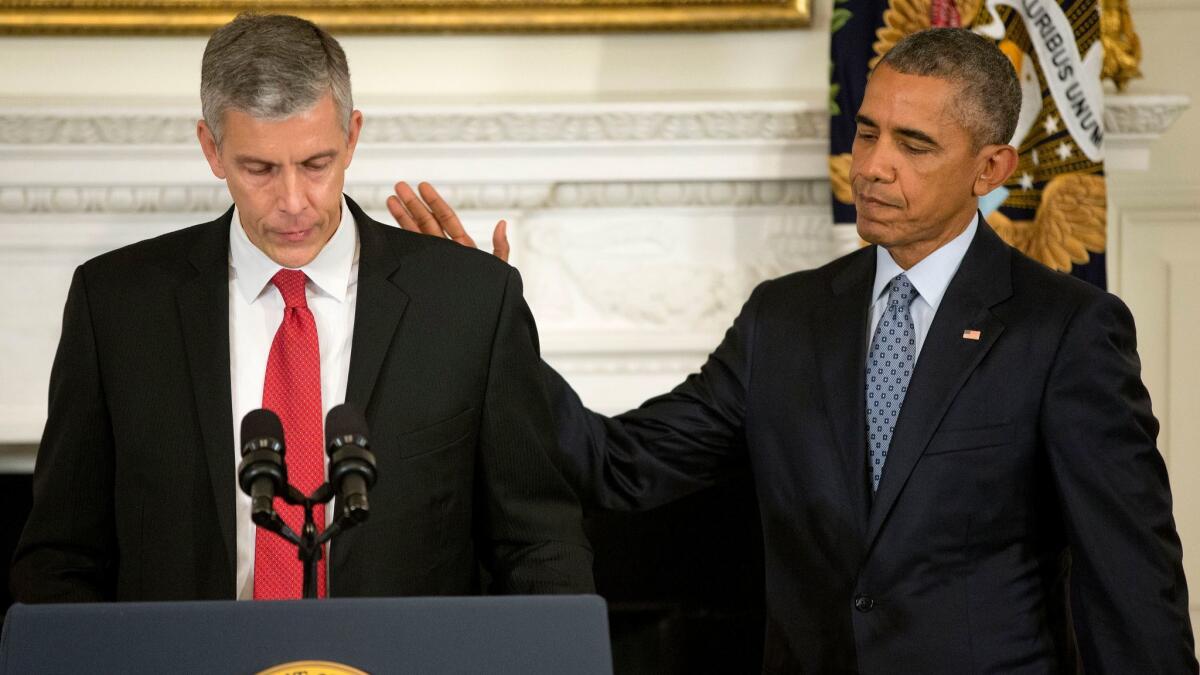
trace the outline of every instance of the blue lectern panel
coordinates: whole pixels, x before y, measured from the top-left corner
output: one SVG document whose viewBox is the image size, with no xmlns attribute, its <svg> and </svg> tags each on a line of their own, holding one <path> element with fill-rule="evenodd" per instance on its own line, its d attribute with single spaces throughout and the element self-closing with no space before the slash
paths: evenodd
<svg viewBox="0 0 1200 675">
<path fill-rule="evenodd" d="M 8 612 L 0 645 L 0 673 L 254 673 L 291 661 L 330 661 L 372 673 L 528 675 L 547 674 L 612 675 L 605 603 L 598 596 L 524 596 L 472 598 L 335 599 L 315 601 L 144 603 L 15 606 Z"/>
</svg>

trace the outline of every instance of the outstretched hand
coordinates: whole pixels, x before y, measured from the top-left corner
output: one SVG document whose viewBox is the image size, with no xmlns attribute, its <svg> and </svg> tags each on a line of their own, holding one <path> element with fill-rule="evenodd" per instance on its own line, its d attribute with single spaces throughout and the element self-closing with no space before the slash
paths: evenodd
<svg viewBox="0 0 1200 675">
<path fill-rule="evenodd" d="M 402 181 L 394 185 L 395 194 L 387 198 L 387 207 L 399 226 L 406 230 L 450 239 L 462 245 L 478 248 L 473 238 L 469 236 L 453 209 L 428 182 L 418 184 L 419 197 L 406 182 Z M 499 220 L 493 233 L 493 254 L 507 263 L 510 249 L 506 234 L 506 220 Z"/>
</svg>

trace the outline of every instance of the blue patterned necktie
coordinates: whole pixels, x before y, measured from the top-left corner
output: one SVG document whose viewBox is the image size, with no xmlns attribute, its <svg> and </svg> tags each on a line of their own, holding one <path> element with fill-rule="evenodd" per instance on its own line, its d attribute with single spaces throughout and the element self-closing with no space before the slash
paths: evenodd
<svg viewBox="0 0 1200 675">
<path fill-rule="evenodd" d="M 907 391 L 916 360 L 916 333 L 909 307 L 919 294 L 903 273 L 891 280 L 886 309 L 881 316 L 870 347 L 866 379 L 867 434 L 873 490 L 878 489 L 896 422 Z"/>
</svg>

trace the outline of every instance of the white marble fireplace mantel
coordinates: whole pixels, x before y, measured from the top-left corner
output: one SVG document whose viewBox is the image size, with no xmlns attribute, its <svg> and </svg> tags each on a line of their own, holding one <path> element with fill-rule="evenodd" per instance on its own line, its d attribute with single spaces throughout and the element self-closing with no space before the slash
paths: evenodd
<svg viewBox="0 0 1200 675">
<path fill-rule="evenodd" d="M 437 183 L 482 242 L 497 218 L 509 219 L 515 264 L 521 270 L 542 338 L 543 353 L 596 409 L 616 412 L 676 383 L 711 351 L 755 282 L 794 270 L 818 265 L 859 244 L 853 228 L 830 225 L 827 173 L 827 114 L 823 107 L 794 100 L 519 104 L 364 107 L 367 122 L 346 191 L 380 220 L 388 218 L 383 203 L 396 179 Z M 101 106 L 70 101 L 13 103 L 0 101 L 0 307 L 0 444 L 33 444 L 41 435 L 49 371 L 60 328 L 62 305 L 74 266 L 114 247 L 215 217 L 230 204 L 224 185 L 211 176 L 195 142 L 196 109 L 185 105 Z M 1151 159 L 1151 145 L 1190 104 L 1186 96 L 1110 96 L 1106 102 L 1107 168 L 1145 171 Z M 0 471 L 30 470 L 32 454 L 0 451 Z"/>
</svg>

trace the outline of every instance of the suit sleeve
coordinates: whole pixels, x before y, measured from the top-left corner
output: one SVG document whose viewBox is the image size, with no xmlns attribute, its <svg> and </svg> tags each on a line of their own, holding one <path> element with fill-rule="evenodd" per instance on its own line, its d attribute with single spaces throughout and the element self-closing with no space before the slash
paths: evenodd
<svg viewBox="0 0 1200 675">
<path fill-rule="evenodd" d="M 68 602 L 113 600 L 115 593 L 116 550 L 113 511 L 113 438 L 99 366 L 97 349 L 83 268 L 78 268 L 73 278 L 64 312 L 62 334 L 50 378 L 48 418 L 38 452 L 34 474 L 32 510 L 15 552 L 10 581 L 14 598 L 20 602 Z"/>
<path fill-rule="evenodd" d="M 485 399 L 478 466 L 481 494 L 476 501 L 483 507 L 482 559 L 491 575 L 493 593 L 594 593 L 591 550 L 583 531 L 582 510 L 577 498 L 553 463 L 554 432 L 548 402 L 538 368 L 538 344 L 534 320 L 522 296 L 522 286 L 518 273 L 510 268 L 494 336 Z"/>
<path fill-rule="evenodd" d="M 745 463 L 745 423 L 757 310 L 765 283 L 753 293 L 725 337 L 697 374 L 693 374 L 669 393 L 648 400 L 638 408 L 611 418 L 588 410 L 564 379 L 548 365 L 542 365 L 553 407 L 564 470 L 586 505 L 618 510 L 643 510 L 665 504 L 728 478 Z"/>
<path fill-rule="evenodd" d="M 1152 414 L 1148 392 L 1141 381 L 1133 318 L 1117 297 L 1104 293 L 1084 302 L 1067 327 L 1047 384 L 1041 423 L 1064 516 L 1071 553 L 1071 606 L 1080 655 L 1087 673 L 1193 673 L 1197 670 L 1180 545 L 1172 513 L 1172 501 L 1165 464 L 1155 445 L 1159 425 Z"/>
</svg>

